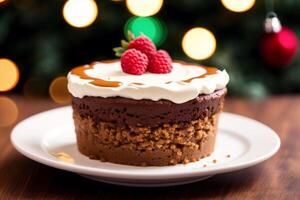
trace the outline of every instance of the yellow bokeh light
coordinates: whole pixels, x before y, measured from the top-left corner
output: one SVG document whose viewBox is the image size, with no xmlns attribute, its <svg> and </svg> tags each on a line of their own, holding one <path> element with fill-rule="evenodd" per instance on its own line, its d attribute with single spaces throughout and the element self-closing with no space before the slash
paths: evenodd
<svg viewBox="0 0 300 200">
<path fill-rule="evenodd" d="M 87 27 L 93 23 L 97 17 L 98 13 L 98 8 L 96 2 L 93 0 L 68 0 L 65 4 L 63 8 L 63 16 L 67 23 L 68 23 L 72 26 L 79 28 Z"/>
<path fill-rule="evenodd" d="M 216 40 L 212 32 L 204 28 L 199 27 L 195 27 L 197 28 L 190 29 L 184 36 L 182 40 L 182 47 L 186 55 L 193 59 L 197 60 L 201 60 L 209 58 L 215 51 L 216 49 Z"/>
<path fill-rule="evenodd" d="M 14 88 L 15 87 L 19 80 L 19 71 L 17 65 L 12 61 L 8 59 L 0 59 L 0 92 L 8 91 Z"/>
<path fill-rule="evenodd" d="M 67 82 L 68 82 L 66 77 L 62 76 L 61 77 L 57 77 L 57 78 L 53 80 L 49 88 L 49 93 L 52 99 L 57 103 L 62 104 L 66 104 L 70 103 L 71 99 L 71 96 L 68 91 L 67 86 Z"/>
<path fill-rule="evenodd" d="M 231 11 L 236 12 L 244 12 L 248 10 L 254 6 L 255 2 L 255 0 L 221 0 L 221 1 L 225 8 L 226 8 Z"/>
<path fill-rule="evenodd" d="M 146 17 L 147 16 L 151 16 L 156 14 L 161 8 L 163 4 L 163 0 L 126 0 L 126 5 L 128 9 L 133 15 Z"/>
<path fill-rule="evenodd" d="M 18 108 L 14 101 L 9 98 L 4 96 L 0 96 L 0 127 L 5 127 L 10 125 L 15 122 L 18 116 Z"/>
<path fill-rule="evenodd" d="M 8 2 L 8 0 L 0 0 L 0 5 L 3 4 L 9 3 Z"/>
</svg>

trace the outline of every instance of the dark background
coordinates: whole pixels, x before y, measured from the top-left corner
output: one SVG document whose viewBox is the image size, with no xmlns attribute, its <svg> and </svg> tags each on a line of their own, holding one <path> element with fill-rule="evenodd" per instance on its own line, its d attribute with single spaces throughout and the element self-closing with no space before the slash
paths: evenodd
<svg viewBox="0 0 300 200">
<path fill-rule="evenodd" d="M 230 75 L 231 79 L 229 86 L 230 95 L 234 95 L 260 98 L 271 94 L 294 93 L 300 92 L 300 58 L 299 52 L 291 64 L 277 68 L 271 67 L 264 63 L 258 52 L 258 43 L 263 33 L 263 24 L 266 14 L 265 2 L 257 0 L 253 8 L 246 12 L 238 13 L 227 10 L 220 1 L 214 0 L 209 1 L 199 0 L 165 0 L 162 9 L 155 16 L 165 24 L 167 29 L 166 39 L 159 48 L 166 49 L 174 59 L 181 59 L 187 61 L 211 65 L 226 69 Z M 127 9 L 124 1 L 97 0 L 99 11 L 97 19 L 92 25 L 85 28 L 75 28 L 66 23 L 62 14 L 62 8 L 66 1 L 60 0 L 43 1 L 39 0 L 11 0 L 0 4 L 0 57 L 12 59 L 20 69 L 20 80 L 17 86 L 13 91 L 23 93 L 25 84 L 30 83 L 28 87 L 37 95 L 47 95 L 49 86 L 52 80 L 61 75 L 65 76 L 72 67 L 98 60 L 115 58 L 112 48 L 119 45 L 120 39 L 124 37 L 124 26 L 127 20 L 133 16 Z M 181 46 L 182 37 L 189 29 L 197 26 L 205 27 L 214 33 L 217 41 L 217 50 L 209 59 L 200 61 L 192 60 L 185 55 Z M 274 8 L 283 25 L 292 29 L 299 37 L 300 33 L 299 19 L 300 15 L 300 0 L 286 0 L 284 1 L 274 1 Z"/>
</svg>

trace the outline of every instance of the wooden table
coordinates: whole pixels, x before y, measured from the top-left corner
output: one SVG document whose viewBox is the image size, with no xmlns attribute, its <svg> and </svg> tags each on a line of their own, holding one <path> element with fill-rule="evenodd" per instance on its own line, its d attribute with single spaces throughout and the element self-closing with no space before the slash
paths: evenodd
<svg viewBox="0 0 300 200">
<path fill-rule="evenodd" d="M 14 125 L 0 129 L 0 199 L 91 199 L 95 198 L 100 199 L 207 199 L 295 199 L 300 199 L 300 97 L 289 97 L 273 97 L 263 101 L 253 101 L 238 99 L 227 99 L 225 110 L 231 112 L 241 114 L 258 120 L 272 127 L 280 136 L 282 145 L 278 153 L 273 157 L 265 162 L 250 168 L 235 172 L 215 176 L 204 181 L 182 186 L 159 188 L 133 188 L 110 185 L 93 181 L 83 178 L 78 175 L 49 167 L 30 160 L 17 152 L 12 146 L 9 139 L 11 130 Z M 29 99 L 19 96 L 8 96 L 15 101 L 19 109 L 19 116 L 17 122 L 35 113 L 53 108 L 59 106 L 47 99 Z"/>
</svg>

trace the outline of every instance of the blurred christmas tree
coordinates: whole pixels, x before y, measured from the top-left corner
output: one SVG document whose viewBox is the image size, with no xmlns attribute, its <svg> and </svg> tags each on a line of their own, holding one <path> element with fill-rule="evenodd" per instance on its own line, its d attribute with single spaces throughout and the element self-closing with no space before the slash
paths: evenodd
<svg viewBox="0 0 300 200">
<path fill-rule="evenodd" d="M 130 8 L 129 1 L 100 1 L 96 1 L 97 5 L 90 4 L 91 8 L 83 6 L 79 8 L 78 13 L 87 8 L 86 15 L 78 17 L 77 21 L 72 21 L 72 17 L 76 18 L 77 8 L 71 5 L 66 6 L 66 1 L 56 0 L 49 1 L 27 0 L 1 0 L 0 5 L 0 57 L 12 59 L 20 69 L 20 80 L 17 86 L 16 91 L 32 90 L 37 94 L 45 94 L 48 90 L 50 82 L 58 76 L 65 75 L 72 67 L 97 60 L 114 58 L 114 53 L 111 49 L 119 44 L 118 38 L 123 38 L 124 29 L 130 29 L 139 33 L 139 27 L 147 27 L 142 23 L 153 24 L 158 27 L 159 33 L 148 27 L 148 34 L 153 34 L 153 40 L 164 49 L 168 50 L 174 59 L 180 59 L 224 68 L 229 72 L 231 79 L 229 90 L 231 95 L 239 95 L 255 97 L 262 97 L 268 94 L 289 93 L 300 92 L 300 58 L 297 54 L 290 64 L 278 67 L 271 67 L 266 64 L 259 54 L 259 49 L 258 45 L 264 31 L 262 25 L 265 19 L 266 11 L 264 2 L 251 0 L 255 3 L 251 9 L 245 12 L 232 12 L 229 7 L 224 6 L 221 1 L 177 0 L 165 0 L 160 11 L 153 18 L 133 18 L 134 8 Z M 187 51 L 183 51 L 182 45 L 182 39 L 186 32 L 195 27 L 205 27 L 216 39 L 216 50 L 211 49 L 211 55 L 194 55 L 208 57 L 204 60 L 196 61 Z M 300 15 L 300 0 L 287 0 L 283 1 L 275 1 L 275 9 L 283 24 L 291 29 L 299 36 L 300 30 L 298 19 Z M 205 41 L 202 48 L 208 48 Z"/>
</svg>

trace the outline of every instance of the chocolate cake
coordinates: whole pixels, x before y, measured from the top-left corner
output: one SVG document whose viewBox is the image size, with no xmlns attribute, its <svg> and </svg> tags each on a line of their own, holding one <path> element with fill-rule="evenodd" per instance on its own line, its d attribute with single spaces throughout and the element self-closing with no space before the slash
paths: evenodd
<svg viewBox="0 0 300 200">
<path fill-rule="evenodd" d="M 108 62 L 99 62 L 75 68 L 68 74 L 68 88 L 73 97 L 72 104 L 76 135 L 78 148 L 81 153 L 93 159 L 128 165 L 151 166 L 160 166 L 194 162 L 213 153 L 217 129 L 218 119 L 223 107 L 226 85 L 229 80 L 228 74 L 224 71 L 197 65 L 176 62 L 172 63 L 172 72 L 164 74 L 157 74 L 146 72 L 141 75 L 133 75 L 123 72 L 120 61 L 112 61 Z"/>
<path fill-rule="evenodd" d="M 135 38 L 134 34 L 129 31 L 127 35 L 128 41 L 121 39 L 121 46 L 113 49 L 120 60 L 105 62 L 95 62 L 91 64 L 74 68 L 68 75 L 68 88 L 73 97 L 72 101 L 73 115 L 78 148 L 81 153 L 93 159 L 121 164 L 147 166 L 157 166 L 174 165 L 178 163 L 185 163 L 194 162 L 213 153 L 219 115 L 223 108 L 224 98 L 229 77 L 225 70 L 221 71 L 215 68 L 177 62 L 173 62 L 167 51 L 157 50 L 155 45 L 145 34 Z"/>
</svg>

